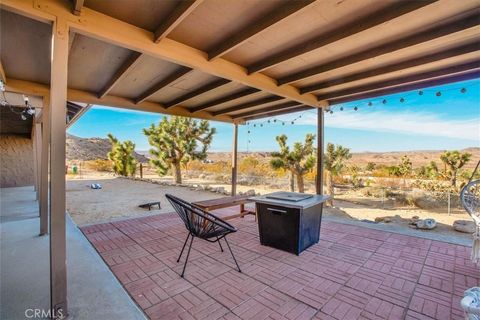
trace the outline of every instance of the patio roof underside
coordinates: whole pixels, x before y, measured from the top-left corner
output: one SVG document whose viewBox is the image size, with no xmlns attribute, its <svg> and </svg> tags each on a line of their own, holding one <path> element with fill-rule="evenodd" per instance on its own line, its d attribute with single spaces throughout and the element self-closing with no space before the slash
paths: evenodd
<svg viewBox="0 0 480 320">
<path fill-rule="evenodd" d="M 121 1 L 62 1 L 39 0 L 35 2 L 4 0 L 1 12 L 1 61 L 9 89 L 49 90 L 50 70 L 51 27 L 48 17 L 52 15 L 65 17 L 71 29 L 68 74 L 68 100 L 85 103 L 105 105 L 237 123 L 261 117 L 271 116 L 447 83 L 477 78 L 480 70 L 480 32 L 479 23 L 480 3 L 476 0 L 453 1 L 449 0 L 431 1 L 343 1 L 333 0 L 311 1 L 256 0 L 238 1 L 209 0 L 199 1 L 155 1 L 151 0 Z"/>
</svg>

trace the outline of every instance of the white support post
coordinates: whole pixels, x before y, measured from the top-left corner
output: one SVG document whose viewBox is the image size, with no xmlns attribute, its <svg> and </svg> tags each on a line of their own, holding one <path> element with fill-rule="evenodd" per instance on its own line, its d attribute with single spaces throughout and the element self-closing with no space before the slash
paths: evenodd
<svg viewBox="0 0 480 320">
<path fill-rule="evenodd" d="M 40 126 L 41 130 L 40 139 L 40 161 L 39 198 L 40 227 L 40 236 L 48 234 L 49 208 L 49 201 L 48 197 L 49 193 L 49 152 L 50 130 L 50 98 L 46 96 L 47 97 L 43 97 L 42 120 Z"/>
<path fill-rule="evenodd" d="M 65 198 L 66 184 L 65 175 L 66 153 L 66 112 L 67 90 L 67 75 L 69 43 L 68 39 L 69 33 L 67 21 L 58 17 L 53 25 L 51 74 L 50 105 L 51 132 L 50 141 L 50 162 L 51 166 L 50 181 L 50 259 L 51 281 L 51 307 L 56 319 L 67 316 L 67 281 L 66 258 L 66 202 Z"/>
</svg>

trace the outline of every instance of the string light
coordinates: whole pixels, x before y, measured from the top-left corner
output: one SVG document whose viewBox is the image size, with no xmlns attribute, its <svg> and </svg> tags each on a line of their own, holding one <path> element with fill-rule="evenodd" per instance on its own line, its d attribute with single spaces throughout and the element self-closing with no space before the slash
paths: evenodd
<svg viewBox="0 0 480 320">
<path fill-rule="evenodd" d="M 425 92 L 429 93 L 432 92 L 438 97 L 442 96 L 443 92 L 454 91 L 459 92 L 463 94 L 467 92 L 467 86 L 452 88 L 440 91 L 436 91 L 435 89 L 429 89 L 419 90 L 410 94 L 417 94 L 423 96 Z M 286 121 L 281 119 L 273 118 L 273 117 L 261 123 L 256 122 L 263 128 L 263 123 L 277 123 L 277 119 L 284 127 L 288 123 L 294 125 L 296 120 L 300 119 L 304 114 L 308 113 L 317 115 L 317 111 L 309 110 L 303 112 L 294 119 Z M 333 114 L 336 107 L 341 111 L 344 111 L 346 107 L 344 106 L 333 105 L 325 109 L 325 113 L 329 114 Z M 407 100 L 410 93 L 407 93 L 407 97 L 400 97 L 399 102 L 404 104 Z M 386 98 L 381 98 L 377 101 L 385 105 L 389 102 Z M 375 100 L 365 103 L 369 106 L 373 106 L 376 101 Z M 353 111 L 358 111 L 361 105 L 353 106 Z M 473 83 L 472 87 L 476 85 Z M 247 124 L 251 124 L 248 121 Z"/>
</svg>

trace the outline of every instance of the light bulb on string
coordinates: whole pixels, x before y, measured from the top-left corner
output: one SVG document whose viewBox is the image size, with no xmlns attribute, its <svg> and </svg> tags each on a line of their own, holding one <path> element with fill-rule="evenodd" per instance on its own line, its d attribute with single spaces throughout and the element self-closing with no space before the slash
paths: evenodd
<svg viewBox="0 0 480 320">
<path fill-rule="evenodd" d="M 333 114 L 333 110 L 329 110 L 331 111 L 328 113 Z"/>
<path fill-rule="evenodd" d="M 466 93 L 467 91 L 467 89 L 465 88 L 461 88 L 460 92 L 462 93 Z"/>
<path fill-rule="evenodd" d="M 418 93 L 420 96 L 423 95 L 423 91 L 421 90 L 419 90 Z"/>
<path fill-rule="evenodd" d="M 294 125 L 294 121 L 292 121 L 291 124 Z"/>
<path fill-rule="evenodd" d="M 342 107 L 340 107 L 340 111 L 343 111 L 345 109 Z"/>
<path fill-rule="evenodd" d="M 357 111 L 358 109 L 357 105 L 356 107 L 355 105 L 354 110 Z"/>
<path fill-rule="evenodd" d="M 282 122 L 283 127 L 285 124 L 285 122 Z"/>
<path fill-rule="evenodd" d="M 372 102 L 368 102 L 368 106 L 372 106 L 374 104 Z"/>
<path fill-rule="evenodd" d="M 382 102 L 383 104 L 387 104 L 387 100 L 385 98 Z"/>
<path fill-rule="evenodd" d="M 436 91 L 436 96 L 439 97 L 442 95 L 440 91 L 438 91 L 437 93 Z"/>
<path fill-rule="evenodd" d="M 401 103 L 404 103 L 405 101 L 406 100 L 402 97 L 400 100 Z"/>
</svg>

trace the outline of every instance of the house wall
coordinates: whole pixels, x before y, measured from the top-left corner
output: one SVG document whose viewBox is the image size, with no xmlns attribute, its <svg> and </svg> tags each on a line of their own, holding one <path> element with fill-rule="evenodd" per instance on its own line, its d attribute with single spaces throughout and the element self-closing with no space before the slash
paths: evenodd
<svg viewBox="0 0 480 320">
<path fill-rule="evenodd" d="M 3 133 L 0 137 L 0 187 L 14 187 L 34 185 L 33 154 L 33 146 L 32 139 L 24 136 L 14 135 L 5 135 Z"/>
</svg>

